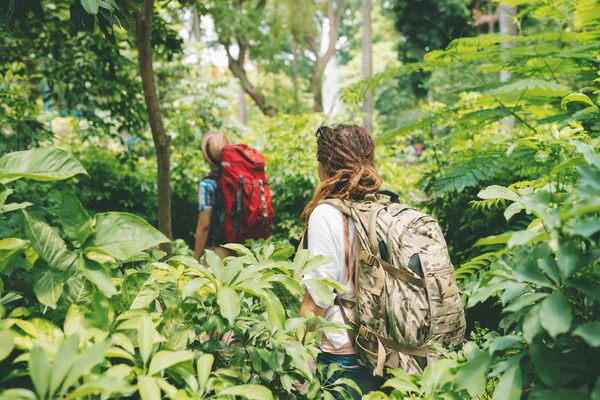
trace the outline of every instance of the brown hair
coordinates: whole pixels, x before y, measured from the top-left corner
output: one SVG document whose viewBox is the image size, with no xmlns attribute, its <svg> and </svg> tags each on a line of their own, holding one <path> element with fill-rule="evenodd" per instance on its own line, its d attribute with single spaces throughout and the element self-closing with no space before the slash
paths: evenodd
<svg viewBox="0 0 600 400">
<path fill-rule="evenodd" d="M 339 124 L 331 127 L 319 127 L 317 158 L 322 165 L 328 178 L 319 184 L 312 199 L 302 213 L 301 219 L 306 225 L 313 210 L 324 200 L 328 198 L 335 198 L 347 200 L 359 200 L 364 198 L 367 194 L 375 192 L 380 188 L 382 181 L 376 170 L 374 160 L 375 142 L 373 138 L 365 128 L 354 125 Z M 344 232 L 346 267 L 350 266 L 349 232 L 347 216 L 344 216 Z"/>
</svg>

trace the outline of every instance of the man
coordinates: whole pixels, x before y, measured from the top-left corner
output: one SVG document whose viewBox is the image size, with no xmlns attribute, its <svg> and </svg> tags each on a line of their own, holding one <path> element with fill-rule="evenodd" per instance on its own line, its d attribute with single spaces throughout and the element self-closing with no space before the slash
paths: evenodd
<svg viewBox="0 0 600 400">
<path fill-rule="evenodd" d="M 221 195 L 221 191 L 219 187 L 219 178 L 221 174 L 221 166 L 222 148 L 230 144 L 229 140 L 225 134 L 221 132 L 211 130 L 204 135 L 202 141 L 202 151 L 205 161 L 210 165 L 211 171 L 202 180 L 199 184 L 198 193 L 199 211 L 194 254 L 195 259 L 200 259 L 206 249 L 214 251 L 220 258 L 224 258 L 234 254 L 226 249 L 220 246 L 226 243 L 223 227 L 225 211 L 222 202 Z"/>
</svg>

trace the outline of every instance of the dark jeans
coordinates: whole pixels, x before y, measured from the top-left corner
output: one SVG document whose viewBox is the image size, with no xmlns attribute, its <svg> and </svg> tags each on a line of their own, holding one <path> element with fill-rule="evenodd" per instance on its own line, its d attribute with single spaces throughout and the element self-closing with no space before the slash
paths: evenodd
<svg viewBox="0 0 600 400">
<path fill-rule="evenodd" d="M 380 390 L 381 385 L 386 381 L 380 377 L 374 377 L 370 371 L 363 367 L 351 368 L 358 364 L 355 354 L 345 355 L 336 355 L 324 352 L 318 355 L 317 363 L 322 363 L 328 366 L 332 364 L 337 364 L 344 368 L 344 372 L 337 372 L 329 379 L 324 383 L 330 385 L 340 378 L 346 378 L 355 382 L 361 390 L 363 395 L 376 390 Z M 348 392 L 352 395 L 353 399 L 360 399 L 361 397 L 357 392 L 348 386 L 344 386 Z M 339 393 L 332 391 L 331 393 L 336 400 L 343 399 Z"/>
</svg>

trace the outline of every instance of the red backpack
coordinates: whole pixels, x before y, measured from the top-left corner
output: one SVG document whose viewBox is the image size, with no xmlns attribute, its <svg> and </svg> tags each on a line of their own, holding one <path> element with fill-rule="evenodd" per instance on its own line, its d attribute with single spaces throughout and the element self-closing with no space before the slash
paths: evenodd
<svg viewBox="0 0 600 400">
<path fill-rule="evenodd" d="M 249 239 L 265 239 L 269 237 L 274 213 L 273 210 L 270 190 L 265 172 L 265 158 L 260 152 L 243 144 L 223 146 L 222 153 L 222 172 L 219 180 L 219 184 L 222 195 L 225 210 L 224 227 L 224 236 L 227 243 L 238 243 L 242 244 Z"/>
</svg>

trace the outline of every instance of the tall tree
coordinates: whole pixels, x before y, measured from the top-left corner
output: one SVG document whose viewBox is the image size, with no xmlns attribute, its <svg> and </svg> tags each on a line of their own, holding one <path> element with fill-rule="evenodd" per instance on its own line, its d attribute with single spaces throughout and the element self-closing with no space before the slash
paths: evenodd
<svg viewBox="0 0 600 400">
<path fill-rule="evenodd" d="M 327 40 L 327 48 L 322 55 L 320 50 L 323 46 L 322 40 L 326 39 L 321 33 L 325 25 L 324 18 L 321 18 L 321 29 L 315 29 L 310 23 L 304 33 L 304 37 L 315 59 L 312 68 L 312 87 L 314 104 L 312 109 L 316 112 L 323 112 L 323 97 L 322 92 L 323 76 L 326 66 L 334 55 L 339 37 L 339 32 L 344 0 L 327 0 L 327 18 L 329 25 L 329 34 Z M 315 16 L 311 15 L 310 18 L 314 20 Z M 318 34 L 321 38 L 316 38 Z"/>
<path fill-rule="evenodd" d="M 363 0 L 362 8 L 363 22 L 362 49 L 362 75 L 364 79 L 372 74 L 372 41 L 371 16 L 372 0 Z M 370 90 L 365 99 L 363 106 L 363 110 L 365 114 L 364 126 L 368 131 L 372 132 L 372 122 L 374 103 L 373 93 Z"/>
<path fill-rule="evenodd" d="M 158 99 L 154 75 L 151 39 L 152 29 L 152 21 L 154 9 L 154 0 L 144 0 L 141 12 L 137 15 L 136 32 L 139 64 L 148 118 L 150 125 L 157 158 L 157 171 L 158 227 L 161 232 L 170 239 L 172 239 L 171 212 L 170 162 L 170 138 L 165 131 Z M 171 243 L 166 243 L 160 246 L 170 257 L 172 250 Z"/>
<path fill-rule="evenodd" d="M 231 72 L 239 81 L 244 90 L 264 114 L 271 117 L 276 115 L 278 111 L 267 99 L 263 92 L 249 80 L 246 68 L 249 54 L 252 44 L 257 37 L 261 36 L 260 28 L 264 25 L 267 0 L 214 0 L 206 4 L 199 5 L 203 14 L 211 16 L 215 24 L 219 44 L 223 46 L 227 55 L 228 67 Z"/>
</svg>

